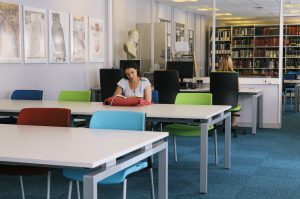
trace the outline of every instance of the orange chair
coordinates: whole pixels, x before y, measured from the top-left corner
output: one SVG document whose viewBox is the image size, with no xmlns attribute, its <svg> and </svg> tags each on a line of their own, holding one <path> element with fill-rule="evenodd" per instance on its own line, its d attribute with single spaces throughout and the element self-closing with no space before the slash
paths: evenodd
<svg viewBox="0 0 300 199">
<path fill-rule="evenodd" d="M 25 108 L 20 111 L 17 122 L 18 125 L 30 125 L 47 126 L 70 127 L 70 116 L 71 110 L 62 108 Z M 39 175 L 47 173 L 47 199 L 51 198 L 50 197 L 50 180 L 51 172 L 49 168 L 42 167 L 24 166 L 12 166 L 0 165 L 0 173 L 6 175 L 16 175 L 20 176 L 20 185 L 22 194 L 22 198 L 25 199 L 24 189 L 23 184 L 22 176 Z"/>
</svg>

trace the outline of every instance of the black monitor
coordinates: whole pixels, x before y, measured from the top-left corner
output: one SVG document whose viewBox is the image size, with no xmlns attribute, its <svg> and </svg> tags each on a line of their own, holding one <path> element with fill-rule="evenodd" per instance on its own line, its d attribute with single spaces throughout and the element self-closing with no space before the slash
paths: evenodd
<svg viewBox="0 0 300 199">
<path fill-rule="evenodd" d="M 141 68 L 140 61 L 141 60 L 120 60 L 120 67 L 119 67 L 123 72 L 123 69 L 124 67 L 129 65 L 133 62 L 136 63 L 136 64 L 139 68 L 139 72 L 140 70 L 140 66 Z"/>
<path fill-rule="evenodd" d="M 193 78 L 194 76 L 194 63 L 191 61 L 167 61 L 167 70 L 174 70 L 178 71 L 181 83 L 183 82 L 183 78 Z"/>
</svg>

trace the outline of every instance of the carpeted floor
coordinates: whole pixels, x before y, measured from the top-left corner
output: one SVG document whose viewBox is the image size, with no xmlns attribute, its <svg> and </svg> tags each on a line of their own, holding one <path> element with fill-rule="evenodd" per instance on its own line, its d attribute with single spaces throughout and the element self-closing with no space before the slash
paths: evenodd
<svg viewBox="0 0 300 199">
<path fill-rule="evenodd" d="M 300 113 L 287 112 L 284 116 L 282 129 L 258 129 L 257 134 L 254 136 L 249 133 L 245 134 L 239 134 L 237 138 L 232 138 L 232 168 L 229 170 L 223 168 L 223 146 L 224 134 L 218 133 L 219 143 L 219 155 L 220 161 L 219 165 L 214 165 L 213 137 L 209 137 L 208 193 L 205 195 L 198 194 L 199 186 L 199 139 L 178 137 L 177 140 L 179 162 L 175 163 L 173 156 L 173 144 L 171 138 L 169 144 L 169 198 L 174 199 L 192 199 L 196 198 L 219 199 L 223 198 L 228 199 L 300 199 L 300 193 Z M 150 198 L 150 187 L 147 173 L 128 179 L 128 199 L 137 199 Z M 25 194 L 27 199 L 32 199 L 45 198 L 46 194 L 46 176 L 36 176 L 32 177 L 24 177 Z M 13 176 L 6 176 L 0 175 L 0 199 L 8 199 L 21 198 L 18 178 Z M 51 187 L 51 198 L 63 199 L 67 198 L 68 186 L 68 182 L 62 175 L 59 169 L 53 171 Z M 111 186 L 98 186 L 99 197 L 108 199 L 121 198 L 122 185 L 115 185 Z M 73 188 L 73 198 L 77 198 L 75 192 Z M 155 183 L 157 187 L 157 178 L 155 178 Z"/>
</svg>

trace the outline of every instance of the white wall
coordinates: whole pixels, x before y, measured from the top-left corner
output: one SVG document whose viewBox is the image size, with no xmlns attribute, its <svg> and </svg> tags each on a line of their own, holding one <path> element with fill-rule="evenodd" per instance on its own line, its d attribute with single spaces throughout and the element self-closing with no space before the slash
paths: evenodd
<svg viewBox="0 0 300 199">
<path fill-rule="evenodd" d="M 99 73 L 98 71 L 100 67 L 104 67 L 104 63 L 94 63 L 74 64 L 68 63 L 70 64 L 0 64 L 0 77 L 1 81 L 0 86 L 0 98 L 9 98 L 12 91 L 16 89 L 39 89 L 44 90 L 44 99 L 56 100 L 60 90 L 65 89 L 88 89 L 99 85 Z M 72 13 L 95 17 L 104 19 L 106 22 L 106 0 L 27 0 L 6 0 L 6 2 L 21 4 L 23 5 L 41 8 L 68 13 Z M 107 27 L 106 23 L 105 27 Z"/>
</svg>

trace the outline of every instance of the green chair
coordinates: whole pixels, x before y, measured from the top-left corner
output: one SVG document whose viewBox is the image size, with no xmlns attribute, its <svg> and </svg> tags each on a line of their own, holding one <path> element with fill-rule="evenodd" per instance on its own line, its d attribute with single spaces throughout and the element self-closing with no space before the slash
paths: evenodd
<svg viewBox="0 0 300 199">
<path fill-rule="evenodd" d="M 71 101 L 86 102 L 90 102 L 91 96 L 91 91 L 89 90 L 65 90 L 61 91 L 58 97 L 58 101 Z"/>
<path fill-rule="evenodd" d="M 200 129 L 198 125 L 178 124 L 174 123 L 176 124 L 169 124 L 163 127 L 163 130 L 169 132 L 169 134 L 173 136 L 174 152 L 174 156 L 176 163 L 177 161 L 176 138 L 176 136 L 184 136 L 189 137 L 200 136 L 201 134 Z M 210 93 L 178 93 L 175 100 L 175 104 L 196 105 L 212 105 L 212 94 Z M 215 163 L 218 164 L 217 143 L 217 133 L 213 126 L 209 126 L 208 130 L 214 130 L 215 152 Z"/>
<path fill-rule="evenodd" d="M 64 90 L 60 92 L 58 97 L 58 101 L 66 101 L 83 102 L 90 102 L 91 98 L 91 91 L 89 90 Z M 87 127 L 88 125 L 89 118 L 83 118 L 83 116 L 79 117 L 74 117 L 73 115 L 72 120 L 72 125 L 70 126 L 80 127 L 84 126 Z"/>
</svg>

